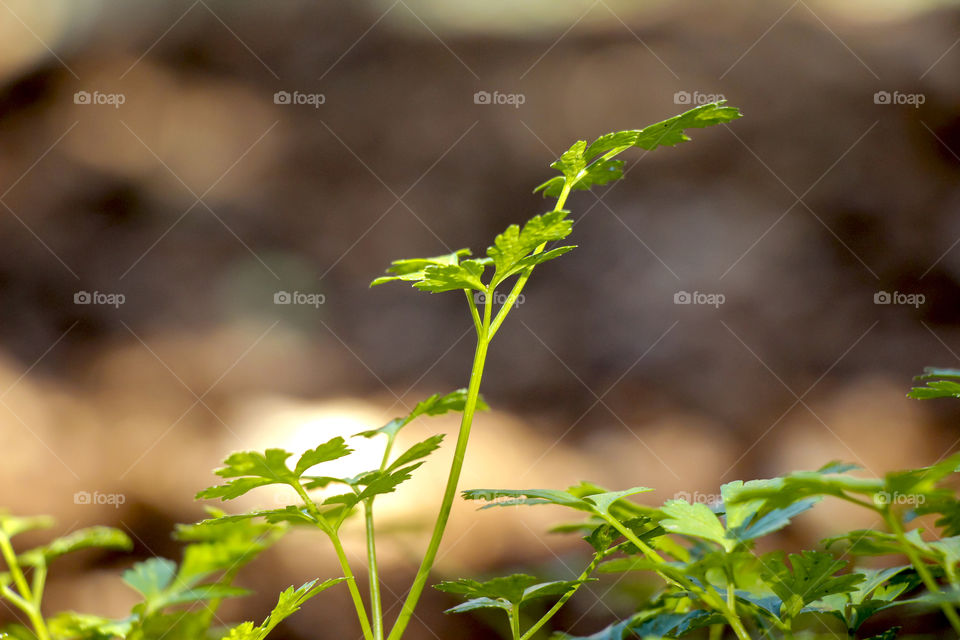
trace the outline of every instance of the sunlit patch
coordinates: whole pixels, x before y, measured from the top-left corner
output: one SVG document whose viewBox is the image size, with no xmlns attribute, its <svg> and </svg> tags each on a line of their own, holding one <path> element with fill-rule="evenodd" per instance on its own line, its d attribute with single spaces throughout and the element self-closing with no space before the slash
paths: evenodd
<svg viewBox="0 0 960 640">
<path fill-rule="evenodd" d="M 318 403 L 305 403 L 278 397 L 263 397 L 247 403 L 240 409 L 236 431 L 245 449 L 261 451 L 268 448 L 282 448 L 293 454 L 289 462 L 292 466 L 302 453 L 338 436 L 345 438 L 354 452 L 346 457 L 319 465 L 311 473 L 316 475 L 347 477 L 378 468 L 382 460 L 384 440 L 353 437 L 356 433 L 378 427 L 388 419 L 376 405 L 353 399 L 341 399 Z M 285 487 L 267 487 L 251 493 L 258 506 L 267 508 L 295 502 L 293 490 Z M 333 485 L 313 492 L 316 497 L 320 498 L 345 492 L 344 485 Z"/>
</svg>

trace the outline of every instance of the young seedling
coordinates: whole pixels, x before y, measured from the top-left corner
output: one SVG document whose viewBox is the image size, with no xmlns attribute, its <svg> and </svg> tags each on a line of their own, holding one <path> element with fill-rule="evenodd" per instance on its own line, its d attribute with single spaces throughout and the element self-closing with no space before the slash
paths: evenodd
<svg viewBox="0 0 960 640">
<path fill-rule="evenodd" d="M 614 640 L 651 636 L 677 638 L 709 626 L 711 640 L 721 638 L 727 626 L 737 637 L 794 638 L 796 633 L 815 634 L 822 631 L 835 638 L 829 620 L 840 621 L 847 638 L 854 639 L 868 619 L 880 612 L 903 606 L 939 608 L 958 634 L 956 605 L 960 602 L 960 504 L 954 491 L 941 485 L 960 470 L 960 453 L 927 467 L 889 473 L 881 479 L 848 476 L 855 466 L 833 462 L 816 471 L 798 472 L 767 480 L 736 481 L 721 486 L 721 501 L 713 506 L 673 499 L 656 509 L 626 499 L 648 491 L 642 487 L 614 493 L 586 482 L 568 490 L 467 490 L 464 499 L 489 501 L 482 509 L 518 505 L 552 505 L 588 514 L 586 522 L 558 527 L 562 531 L 583 533 L 595 552 L 586 569 L 562 591 L 556 606 L 522 634 L 506 588 L 495 591 L 496 579 L 483 584 L 483 595 L 449 611 L 459 613 L 482 607 L 501 607 L 509 612 L 513 640 L 529 640 L 593 574 L 644 571 L 659 574 L 665 587 L 631 616 L 581 640 Z M 825 550 L 807 550 L 787 555 L 779 551 L 758 555 L 754 552 L 755 540 L 780 530 L 826 497 L 841 499 L 878 514 L 890 531 L 862 530 L 847 532 L 821 541 Z M 914 398 L 960 397 L 960 370 L 929 369 L 920 379 L 928 384 L 909 393 Z M 904 555 L 911 564 L 883 569 L 851 568 L 841 557 Z M 924 539 L 921 529 L 908 527 L 917 515 L 939 515 L 933 540 Z M 870 639 L 894 640 L 898 626 Z M 846 548 L 839 559 L 828 551 L 837 544 Z M 445 582 L 442 589 L 455 593 L 474 594 L 452 590 Z"/>
<path fill-rule="evenodd" d="M 391 450 L 398 431 L 418 416 L 432 412 L 419 406 L 408 417 L 392 421 L 381 429 L 361 434 L 368 437 L 384 433 L 388 437 L 381 466 L 351 478 L 305 476 L 306 472 L 322 463 L 351 453 L 342 438 L 333 440 L 302 456 L 293 470 L 284 462 L 291 454 L 277 449 L 233 454 L 218 473 L 231 481 L 200 493 L 198 497 L 231 499 L 266 484 L 287 484 L 301 500 L 285 508 L 242 515 L 316 526 L 329 537 L 339 560 L 366 640 L 399 640 L 404 633 L 425 586 L 446 528 L 464 462 L 475 412 L 481 407 L 480 388 L 489 346 L 521 294 L 535 267 L 573 250 L 574 245 L 547 247 L 571 234 L 573 224 L 564 207 L 571 192 L 609 183 L 622 177 L 624 162 L 614 158 L 634 146 L 648 151 L 688 140 L 684 130 L 715 125 L 741 117 L 737 109 L 713 102 L 643 129 L 609 133 L 590 143 L 580 140 L 550 166 L 560 173 L 535 189 L 556 200 L 552 209 L 527 221 L 522 227 L 513 224 L 495 238 L 484 257 L 473 258 L 469 248 L 434 257 L 397 260 L 371 286 L 392 282 L 407 282 L 419 290 L 433 293 L 462 292 L 476 332 L 476 347 L 467 388 L 442 399 L 441 409 L 461 411 L 461 424 L 438 514 L 421 563 L 395 622 L 387 634 L 382 612 L 373 507 L 375 496 L 393 491 L 419 467 L 425 457 L 440 445 L 440 435 L 420 443 L 390 462 Z M 364 602 L 339 538 L 340 526 L 356 507 L 364 511 L 370 587 L 369 608 Z M 318 504 L 309 494 L 310 490 L 333 484 L 345 485 L 347 492 Z M 498 288 L 509 286 L 509 293 L 497 310 L 494 305 Z"/>
</svg>

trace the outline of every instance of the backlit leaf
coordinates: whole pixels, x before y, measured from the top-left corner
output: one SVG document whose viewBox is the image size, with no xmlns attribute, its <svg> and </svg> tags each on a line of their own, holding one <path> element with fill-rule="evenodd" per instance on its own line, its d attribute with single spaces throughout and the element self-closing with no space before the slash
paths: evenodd
<svg viewBox="0 0 960 640">
<path fill-rule="evenodd" d="M 493 261 L 495 268 L 495 274 L 491 283 L 493 286 L 522 269 L 538 263 L 530 260 L 520 263 L 542 244 L 564 238 L 569 235 L 572 229 L 572 221 L 566 217 L 568 212 L 558 210 L 532 217 L 522 228 L 515 224 L 510 226 L 495 238 L 494 245 L 487 249 L 487 254 Z M 540 259 L 540 262 L 562 255 L 564 251 L 555 253 L 549 257 Z"/>
<path fill-rule="evenodd" d="M 485 262 L 480 260 L 466 260 L 458 265 L 432 265 L 425 268 L 422 279 L 414 283 L 414 287 L 420 290 L 436 293 L 463 289 L 485 291 L 486 287 L 480 279 L 484 271 Z"/>
<path fill-rule="evenodd" d="M 726 537 L 726 533 L 723 526 L 716 515 L 704 504 L 691 504 L 684 500 L 668 500 L 660 510 L 668 517 L 660 521 L 661 527 L 670 532 L 705 539 L 721 545 L 725 550 L 730 551 L 736 546 L 736 542 Z"/>
<path fill-rule="evenodd" d="M 386 270 L 389 275 L 375 279 L 370 286 L 374 286 L 385 283 L 399 280 L 415 282 L 424 279 L 424 271 L 428 266 L 443 265 L 458 265 L 461 258 L 471 255 L 470 249 L 463 248 L 448 254 L 426 258 L 405 259 L 393 261 L 390 267 Z"/>
</svg>

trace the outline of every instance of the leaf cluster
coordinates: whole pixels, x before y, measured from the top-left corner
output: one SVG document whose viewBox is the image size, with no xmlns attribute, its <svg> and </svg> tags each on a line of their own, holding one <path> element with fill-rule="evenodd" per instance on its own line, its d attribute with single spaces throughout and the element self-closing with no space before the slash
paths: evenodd
<svg viewBox="0 0 960 640">
<path fill-rule="evenodd" d="M 556 531 L 580 533 L 591 547 L 592 559 L 584 573 L 566 586 L 565 596 L 571 595 L 594 573 L 648 572 L 661 576 L 664 586 L 630 616 L 580 640 L 606 640 L 639 637 L 679 638 L 704 627 L 731 628 L 738 637 L 791 637 L 800 629 L 816 632 L 841 626 L 847 637 L 855 639 L 872 616 L 894 608 L 941 609 L 953 624 L 954 607 L 960 604 L 960 534 L 957 530 L 959 503 L 955 492 L 946 486 L 960 468 L 960 453 L 926 467 L 892 472 L 878 479 L 852 475 L 857 466 L 833 462 L 814 471 L 795 472 L 767 480 L 735 481 L 721 486 L 719 502 L 707 505 L 674 498 L 657 507 L 636 503 L 630 498 L 650 491 L 642 487 L 616 492 L 586 482 L 563 491 L 546 489 L 508 490 L 479 489 L 462 492 L 465 499 L 486 502 L 481 508 L 548 505 L 581 513 L 586 519 L 557 527 Z M 756 541 L 782 529 L 824 499 L 839 499 L 877 513 L 888 528 L 845 532 L 821 541 L 821 548 L 786 554 L 780 551 L 758 554 Z M 512 601 L 505 586 L 498 593 L 462 592 L 472 599 L 450 611 L 466 612 L 478 606 L 499 606 L 508 611 Z M 909 563 L 884 569 L 867 568 L 848 558 L 885 557 L 905 558 Z M 918 515 L 938 514 L 937 530 L 927 537 L 922 527 L 910 527 Z M 892 640 L 899 630 L 892 628 L 873 640 Z M 482 585 L 510 585 L 516 575 L 502 583 L 492 580 Z M 459 593 L 449 587 L 464 581 L 444 583 L 446 592 Z"/>
</svg>

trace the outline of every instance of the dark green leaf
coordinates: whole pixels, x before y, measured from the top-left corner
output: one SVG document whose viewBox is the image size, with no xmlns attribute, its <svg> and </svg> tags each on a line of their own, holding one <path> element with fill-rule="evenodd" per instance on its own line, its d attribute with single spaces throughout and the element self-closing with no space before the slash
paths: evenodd
<svg viewBox="0 0 960 640">
<path fill-rule="evenodd" d="M 792 569 L 788 568 L 781 551 L 764 556 L 763 563 L 768 571 L 767 579 L 771 588 L 783 602 L 781 617 L 792 618 L 798 615 L 805 606 L 829 595 L 854 591 L 865 578 L 863 574 L 834 575 L 846 565 L 827 553 L 812 551 L 803 551 L 799 554 L 790 554 L 789 558 Z"/>
<path fill-rule="evenodd" d="M 723 616 L 718 613 L 698 609 L 684 613 L 664 613 L 645 620 L 641 623 L 631 627 L 632 631 L 640 637 L 679 636 L 698 629 L 715 624 L 725 624 Z"/>
</svg>

